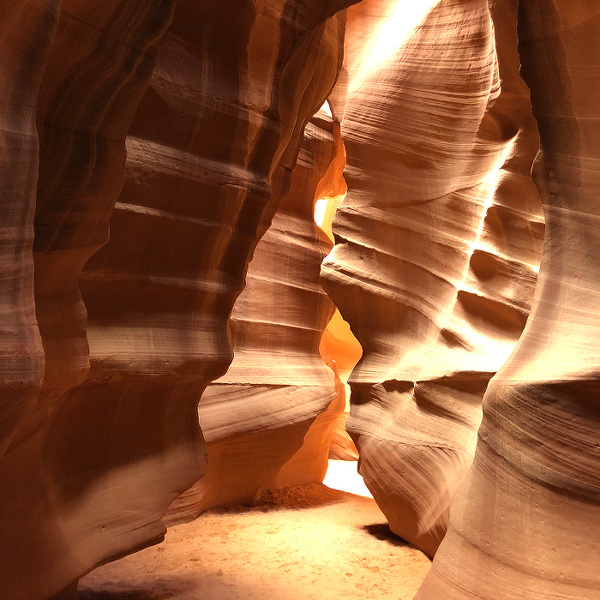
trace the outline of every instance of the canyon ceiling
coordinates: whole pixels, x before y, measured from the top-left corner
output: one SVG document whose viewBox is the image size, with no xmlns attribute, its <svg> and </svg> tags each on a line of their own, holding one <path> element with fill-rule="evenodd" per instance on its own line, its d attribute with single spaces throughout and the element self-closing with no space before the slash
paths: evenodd
<svg viewBox="0 0 600 600">
<path fill-rule="evenodd" d="M 0 0 L 0 542 L 0 587 L 6 600 L 72 599 L 79 578 L 97 566 L 161 541 L 169 524 L 195 518 L 208 508 L 252 500 L 272 488 L 323 480 L 331 439 L 349 456 L 356 450 L 340 433 L 347 377 L 351 396 L 347 427 L 360 458 L 360 472 L 394 532 L 435 558 L 417 600 L 600 600 L 600 63 L 600 4 L 593 0 L 14 0 Z M 329 198 L 328 216 L 344 194 L 329 232 L 314 223 L 315 203 Z M 327 325 L 337 307 L 361 345 L 362 358 L 345 331 Z"/>
</svg>

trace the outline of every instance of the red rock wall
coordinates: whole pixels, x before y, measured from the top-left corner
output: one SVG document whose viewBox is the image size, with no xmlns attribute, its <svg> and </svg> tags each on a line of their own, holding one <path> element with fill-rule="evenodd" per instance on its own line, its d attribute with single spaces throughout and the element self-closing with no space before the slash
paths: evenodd
<svg viewBox="0 0 600 600">
<path fill-rule="evenodd" d="M 72 597 L 77 578 L 101 563 L 163 539 L 163 517 L 175 498 L 203 474 L 205 445 L 198 423 L 197 403 L 208 382 L 223 375 L 233 356 L 226 325 L 256 246 L 284 202 L 250 272 L 249 285 L 231 325 L 239 355 L 233 370 L 211 389 L 200 409 L 210 447 L 208 471 L 189 498 L 188 515 L 217 504 L 251 498 L 262 489 L 322 476 L 331 412 L 321 413 L 335 396 L 332 376 L 318 356 L 318 339 L 332 306 L 315 285 L 317 265 L 326 244 L 312 227 L 312 204 L 322 191 L 336 126 L 319 120 L 307 128 L 305 154 L 295 163 L 306 125 L 334 87 L 342 60 L 343 11 L 352 0 L 105 0 L 0 2 L 0 149 L 0 241 L 0 591 L 12 600 Z M 330 100 L 347 146 L 349 193 L 335 221 L 336 247 L 323 266 L 323 282 L 365 348 L 363 358 L 351 377 L 353 404 L 349 427 L 361 454 L 361 471 L 394 530 L 432 555 L 445 532 L 452 499 L 449 529 L 418 599 L 598 599 L 600 460 L 599 454 L 597 192 L 599 182 L 598 71 L 600 10 L 593 0 L 522 0 L 518 14 L 516 0 L 441 0 L 430 6 L 384 0 L 367 0 L 349 12 L 345 67 Z M 529 313 L 543 229 L 539 195 L 528 173 L 539 143 L 543 147 L 534 169 L 547 220 L 542 263 L 531 315 L 519 344 L 487 388 L 478 438 L 482 393 L 515 344 Z M 409 7 L 428 14 L 402 44 L 398 35 Z M 238 457 L 251 450 L 264 467 L 242 479 Z M 252 398 L 240 408 L 240 391 Z"/>
<path fill-rule="evenodd" d="M 514 353 L 494 378 L 484 398 L 483 416 L 473 468 L 453 503 L 449 531 L 433 563 L 433 569 L 416 598 L 420 600 L 484 599 L 505 600 L 514 598 L 592 600 L 600 598 L 600 449 L 599 440 L 600 420 L 598 354 L 599 263 L 598 258 L 600 124 L 598 67 L 600 8 L 594 1 L 542 3 L 534 0 L 519 6 L 519 46 L 523 75 L 531 90 L 532 107 L 540 130 L 541 151 L 534 166 L 534 177 L 544 200 L 547 227 L 535 301 L 527 327 Z"/>
<path fill-rule="evenodd" d="M 527 318 L 534 286 L 543 229 L 539 197 L 527 173 L 538 144 L 525 86 L 511 70 L 513 57 L 497 54 L 493 23 L 485 0 L 437 2 L 404 43 L 391 44 L 384 52 L 379 45 L 400 13 L 395 3 L 373 2 L 350 8 L 348 24 L 348 86 L 341 130 L 349 157 L 345 175 L 349 191 L 334 220 L 336 246 L 323 265 L 323 283 L 363 347 L 364 355 L 350 378 L 352 405 L 348 427 L 360 453 L 360 472 L 395 532 L 432 555 L 445 532 L 451 498 L 471 464 L 481 415 L 481 399 L 490 378 L 513 349 Z M 364 31 L 375 31 L 374 41 Z"/>
<path fill-rule="evenodd" d="M 160 0 L 141 4 L 134 2 L 62 2 L 60 15 L 37 99 L 31 101 L 37 108 L 37 126 L 39 133 L 39 174 L 35 212 L 34 267 L 35 305 L 45 356 L 44 384 L 34 408 L 19 427 L 0 464 L 0 478 L 3 488 L 0 498 L 0 519 L 3 529 L 0 539 L 0 579 L 5 597 L 26 600 L 51 596 L 96 564 L 161 535 L 156 507 L 143 517 L 132 487 L 126 484 L 120 445 L 106 432 L 115 415 L 104 410 L 97 387 L 83 402 L 73 387 L 85 380 L 89 366 L 85 308 L 79 296 L 78 278 L 83 264 L 107 240 L 110 211 L 120 191 L 125 163 L 124 140 L 138 102 L 153 66 L 152 45 L 162 35 L 169 21 L 171 3 Z M 51 29 L 37 33 L 42 40 Z M 31 42 L 31 33 L 23 32 Z"/>
<path fill-rule="evenodd" d="M 0 582 L 6 598 L 34 600 L 50 597 L 98 564 L 162 539 L 165 529 L 161 519 L 173 499 L 202 474 L 204 445 L 195 407 L 206 384 L 224 371 L 232 356 L 225 325 L 236 296 L 241 292 L 248 260 L 287 189 L 304 127 L 332 88 L 341 62 L 340 21 L 328 19 L 345 6 L 343 2 L 215 3 L 166 0 L 80 3 L 64 0 L 37 103 L 40 161 L 34 239 L 35 303 L 46 363 L 44 385 L 34 410 L 20 409 L 16 402 L 31 403 L 40 381 L 42 360 L 31 300 L 31 225 L 32 193 L 37 171 L 33 117 L 23 112 L 17 128 L 28 132 L 25 178 L 28 183 L 15 201 L 22 223 L 22 239 L 10 243 L 22 253 L 17 274 L 28 318 L 10 322 L 22 347 L 15 356 L 30 356 L 16 396 L 7 403 L 11 423 L 4 437 L 12 442 L 0 464 L 1 495 Z M 36 104 L 35 89 L 53 26 L 51 4 L 27 2 L 28 14 L 18 12 L 26 39 L 40 38 L 30 59 L 11 28 L 15 60 L 32 67 L 13 84 L 24 87 L 31 111 Z"/>
<path fill-rule="evenodd" d="M 0 5 L 0 36 L 2 40 L 0 102 L 0 192 L 2 200 L 0 215 L 0 329 L 0 457 L 4 453 L 20 424 L 32 408 L 42 383 L 44 364 L 43 350 L 36 320 L 33 292 L 33 221 L 39 159 L 39 145 L 36 127 L 36 103 L 44 67 L 58 15 L 58 1 L 23 1 L 20 6 Z"/>
<path fill-rule="evenodd" d="M 142 520 L 124 519 L 117 513 L 139 504 L 123 491 L 118 502 L 119 488 L 111 478 L 112 467 L 119 467 L 118 452 L 110 436 L 102 437 L 105 412 L 95 396 L 88 396 L 85 407 L 70 396 L 69 389 L 86 378 L 88 363 L 85 316 L 77 281 L 84 262 L 107 240 L 109 213 L 120 191 L 125 160 L 124 141 L 133 114 L 152 68 L 151 46 L 167 27 L 171 3 L 149 2 L 142 7 L 135 2 L 91 2 L 84 5 L 64 1 L 38 96 L 30 102 L 36 106 L 40 142 L 33 254 L 35 269 L 35 308 L 44 350 L 45 364 L 44 384 L 35 407 L 19 427 L 1 463 L 0 518 L 2 522 L 0 580 L 6 598 L 45 598 L 57 592 L 95 564 L 161 534 Z M 52 31 L 49 27 L 36 35 L 43 41 Z"/>
<path fill-rule="evenodd" d="M 343 395 L 339 399 L 333 372 L 319 355 L 320 338 L 333 312 L 333 304 L 319 285 L 320 264 L 331 248 L 331 243 L 314 222 L 314 205 L 319 195 L 326 192 L 325 178 L 340 146 L 339 125 L 335 124 L 321 110 L 306 127 L 303 144 L 291 178 L 290 191 L 284 197 L 269 229 L 258 244 L 248 270 L 245 288 L 235 304 L 229 325 L 235 357 L 226 374 L 210 385 L 203 394 L 198 409 L 200 424 L 208 446 L 206 475 L 177 501 L 171 510 L 173 519 L 195 516 L 210 507 L 254 500 L 261 492 L 281 486 L 321 481 L 326 470 L 329 438 L 328 430 L 343 407 Z"/>
</svg>

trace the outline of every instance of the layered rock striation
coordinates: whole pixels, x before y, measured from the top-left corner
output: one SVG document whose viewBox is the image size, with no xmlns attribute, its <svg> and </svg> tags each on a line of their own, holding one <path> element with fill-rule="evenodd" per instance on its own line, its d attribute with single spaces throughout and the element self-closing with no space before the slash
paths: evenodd
<svg viewBox="0 0 600 600">
<path fill-rule="evenodd" d="M 417 596 L 418 600 L 449 599 L 510 599 L 523 596 L 534 600 L 565 599 L 592 600 L 600 598 L 600 581 L 597 566 L 600 560 L 600 422 L 598 354 L 598 244 L 600 143 L 597 64 L 600 9 L 595 3 L 557 1 L 550 4 L 536 1 L 521 3 L 519 10 L 519 47 L 523 76 L 531 90 L 531 99 L 541 138 L 541 150 L 534 167 L 534 176 L 543 198 L 547 227 L 535 300 L 527 326 L 517 348 L 492 381 L 484 398 L 483 415 L 473 467 L 453 503 L 448 533 L 435 558 L 432 571 Z"/>
<path fill-rule="evenodd" d="M 383 37 L 402 13 L 398 3 L 370 2 L 350 8 L 348 20 L 347 90 L 341 129 L 347 150 L 346 179 L 349 191 L 334 220 L 335 248 L 323 265 L 323 285 L 349 322 L 365 353 L 350 378 L 352 404 L 348 428 L 359 450 L 361 473 L 394 531 L 432 556 L 445 532 L 451 499 L 472 461 L 481 414 L 481 400 L 489 380 L 511 351 L 527 319 L 536 276 L 543 226 L 539 196 L 527 173 L 537 149 L 537 135 L 528 103 L 526 87 L 518 79 L 513 58 L 496 50 L 502 30 L 495 32 L 487 1 L 442 1 L 435 4 L 402 44 Z M 375 39 L 365 36 L 365 23 L 371 24 Z"/>
<path fill-rule="evenodd" d="M 0 217 L 0 331 L 0 457 L 4 454 L 20 424 L 34 406 L 36 396 L 41 387 L 44 369 L 44 355 L 35 314 L 33 282 L 33 224 L 39 160 L 39 143 L 36 127 L 36 104 L 44 68 L 58 16 L 58 1 L 44 2 L 33 0 L 24 2 L 18 7 L 0 6 L 0 36 L 2 40 L 0 103 L 0 190 L 2 201 Z"/>
<path fill-rule="evenodd" d="M 348 427 L 360 453 L 361 472 L 394 531 L 432 556 L 449 528 L 418 600 L 600 599 L 600 444 L 598 293 L 600 121 L 597 63 L 600 10 L 592 0 L 427 0 L 366 0 L 345 12 L 353 0 L 26 0 L 0 3 L 0 194 L 0 591 L 11 600 L 73 598 L 77 579 L 93 567 L 163 539 L 169 506 L 172 519 L 190 518 L 212 506 L 251 500 L 266 489 L 323 477 L 328 441 L 344 393 L 333 363 L 321 336 L 334 306 L 318 286 L 319 264 L 331 245 L 313 223 L 314 200 L 344 192 L 339 172 L 346 141 L 348 194 L 334 220 L 335 246 L 321 267 L 323 285 L 354 331 L 365 353 L 350 377 L 352 405 Z M 327 97 L 335 117 L 313 116 Z"/>
<path fill-rule="evenodd" d="M 319 284 L 320 264 L 331 248 L 331 243 L 314 221 L 314 205 L 319 196 L 340 194 L 337 188 L 344 181 L 334 173 L 341 173 L 339 155 L 343 153 L 338 124 L 333 123 L 324 111 L 320 111 L 305 128 L 303 144 L 291 177 L 289 192 L 284 197 L 270 227 L 257 246 L 247 273 L 245 288 L 234 306 L 229 325 L 235 357 L 226 374 L 215 381 L 205 391 L 198 407 L 199 421 L 208 446 L 206 474 L 196 485 L 177 500 L 171 511 L 171 519 L 190 518 L 211 507 L 240 502 L 250 502 L 267 490 L 283 486 L 321 481 L 325 475 L 331 427 L 344 406 L 343 390 L 336 389 L 334 371 L 326 365 L 319 352 L 321 336 L 333 312 L 333 304 Z"/>
<path fill-rule="evenodd" d="M 197 480 L 203 471 L 204 444 L 195 408 L 206 383 L 224 372 L 232 356 L 225 325 L 235 298 L 241 291 L 248 260 L 287 190 L 305 124 L 321 105 L 334 84 L 341 61 L 343 18 L 335 16 L 345 2 L 236 2 L 224 3 L 159 0 L 80 3 L 64 0 L 38 97 L 35 93 L 58 9 L 55 3 L 31 2 L 10 23 L 22 22 L 22 29 L 6 28 L 15 61 L 28 67 L 8 81 L 24 94 L 16 130 L 24 133 L 16 160 L 26 165 L 20 196 L 13 195 L 21 238 L 7 238 L 19 252 L 15 284 L 22 313 L 7 317 L 16 345 L 5 373 L 21 372 L 7 384 L 18 391 L 6 404 L 11 423 L 3 437 L 10 442 L 0 465 L 1 493 L 0 580 L 4 594 L 14 600 L 36 600 L 71 591 L 77 578 L 98 564 L 161 540 L 166 528 L 161 520 L 174 498 Z M 37 152 L 32 113 L 36 106 L 40 142 L 39 173 L 32 254 L 31 228 Z M 31 267 L 35 261 L 35 307 L 44 355 L 33 316 Z M 31 409 L 45 359 L 44 385 Z M 14 175 L 5 168 L 4 181 Z"/>
<path fill-rule="evenodd" d="M 111 394 L 91 394 L 81 401 L 75 387 L 87 378 L 89 366 L 85 308 L 80 297 L 78 278 L 85 262 L 107 240 L 110 211 L 120 191 L 125 163 L 124 139 L 153 65 L 152 47 L 170 22 L 171 2 L 89 2 L 84 5 L 66 0 L 60 5 L 60 12 L 38 95 L 30 101 L 37 110 L 37 129 L 39 133 L 39 171 L 35 208 L 33 253 L 35 310 L 45 356 L 44 383 L 35 405 L 17 429 L 0 465 L 1 494 L 0 579 L 4 596 L 16 599 L 48 598 L 98 563 L 136 547 L 157 534 L 155 506 L 143 518 L 132 486 L 122 484 L 127 475 L 114 475 L 128 458 L 119 456 L 121 449 L 107 430 L 115 416 L 98 401 Z M 46 29 L 37 31 L 39 41 L 51 37 L 53 24 L 47 18 Z M 13 29 L 12 36 L 23 35 L 25 43 L 32 44 L 31 31 Z M 37 3 L 37 7 L 26 6 L 28 16 L 44 5 Z"/>
</svg>

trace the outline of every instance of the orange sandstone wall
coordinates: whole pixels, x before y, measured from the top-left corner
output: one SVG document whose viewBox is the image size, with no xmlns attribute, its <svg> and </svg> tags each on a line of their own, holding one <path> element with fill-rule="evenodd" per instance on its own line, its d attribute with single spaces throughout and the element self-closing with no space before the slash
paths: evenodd
<svg viewBox="0 0 600 600">
<path fill-rule="evenodd" d="M 334 414 L 340 408 L 340 384 L 319 356 L 319 339 L 333 306 L 316 284 L 318 265 L 329 245 L 311 221 L 315 198 L 342 192 L 328 179 L 331 164 L 339 162 L 339 130 L 346 144 L 348 193 L 334 221 L 335 248 L 322 264 L 322 282 L 363 346 L 363 357 L 351 376 L 352 406 L 348 427 L 361 455 L 361 472 L 394 531 L 432 555 L 448 529 L 418 600 L 599 599 L 600 480 L 598 381 L 598 168 L 600 152 L 598 68 L 600 11 L 594 0 L 442 0 L 418 5 L 407 0 L 366 0 L 342 13 L 354 0 L 26 0 L 0 3 L 0 193 L 0 591 L 11 600 L 71 598 L 78 578 L 97 565 L 163 539 L 165 514 L 192 516 L 209 506 L 252 498 L 265 488 L 321 478 Z M 328 97 L 335 122 L 320 116 L 305 126 Z M 240 456 L 252 453 L 260 468 L 249 474 Z M 227 324 L 253 254 L 246 290 Z M 541 141 L 533 178 L 529 171 Z"/>
<path fill-rule="evenodd" d="M 540 132 L 541 150 L 534 167 L 534 176 L 543 198 L 547 227 L 535 301 L 526 329 L 514 353 L 493 379 L 484 398 L 483 415 L 473 467 L 453 502 L 449 530 L 418 596 L 418 600 L 457 599 L 597 600 L 600 596 L 600 449 L 599 440 L 600 420 L 598 353 L 600 338 L 598 314 L 599 298 L 599 207 L 597 195 L 600 169 L 600 119 L 598 66 L 600 7 L 592 1 L 546 3 L 533 0 L 519 6 L 519 48 L 523 76 L 531 90 L 531 101 Z"/>
<path fill-rule="evenodd" d="M 332 224 L 337 245 L 323 264 L 323 284 L 363 347 L 363 357 L 351 375 L 352 403 L 348 427 L 360 453 L 360 471 L 394 531 L 432 556 L 445 533 L 451 499 L 472 461 L 481 414 L 481 399 L 489 380 L 510 353 L 526 321 L 534 288 L 543 228 L 539 196 L 528 175 L 538 142 L 524 83 L 517 78 L 516 39 L 511 50 L 501 50 L 503 29 L 495 30 L 486 0 L 436 2 L 402 43 L 394 38 L 409 5 L 379 0 L 360 4 L 348 10 L 346 88 L 336 97 L 348 159 L 346 170 L 348 193 Z"/>
<path fill-rule="evenodd" d="M 6 54 L 8 84 L 23 96 L 8 97 L 10 106 L 24 106 L 4 133 L 22 132 L 15 156 L 24 184 L 10 196 L 16 209 L 2 225 L 15 265 L 5 264 L 14 279 L 7 325 L 16 344 L 1 368 L 7 374 L 6 429 L 1 430 L 6 450 L 0 464 L 0 587 L 10 600 L 36 600 L 71 591 L 77 578 L 97 565 L 162 539 L 165 529 L 162 518 L 174 498 L 197 480 L 203 471 L 204 444 L 195 409 L 206 383 L 224 372 L 232 356 L 225 323 L 243 284 L 247 262 L 287 191 L 304 127 L 333 87 L 341 60 L 340 22 L 330 18 L 347 5 L 344 1 L 233 2 L 139 1 L 78 2 L 62 0 L 55 37 L 48 51 L 59 6 L 50 2 L 25 2 L 23 11 L 6 5 Z M 33 313 L 31 264 L 35 264 L 35 307 L 44 355 Z M 39 172 L 32 253 L 33 189 Z M 39 171 L 33 116 L 36 106 L 39 137 Z M 6 165 L 1 176 L 9 183 L 16 165 Z M 34 394 L 39 387 L 45 358 L 44 385 L 33 407 Z M 12 238 L 19 217 L 20 237 Z"/>
<path fill-rule="evenodd" d="M 44 67 L 58 16 L 58 1 L 23 1 L 18 7 L 0 6 L 0 37 L 2 41 L 0 60 L 2 79 L 0 90 L 0 190 L 2 201 L 0 215 L 0 329 L 0 457 L 4 454 L 20 425 L 32 408 L 42 383 L 44 368 L 44 355 L 36 319 L 33 286 L 33 223 L 39 160 L 39 143 L 36 127 L 36 103 Z"/>
<path fill-rule="evenodd" d="M 339 145 L 339 127 L 321 110 L 307 126 L 297 163 L 292 173 L 290 190 L 283 198 L 271 226 L 257 246 L 246 277 L 246 287 L 235 304 L 229 325 L 235 357 L 226 374 L 215 381 L 204 392 L 198 408 L 200 424 L 208 446 L 206 475 L 194 487 L 177 500 L 172 508 L 173 518 L 191 517 L 210 507 L 238 502 L 249 502 L 262 492 L 276 487 L 322 480 L 325 473 L 331 427 L 344 402 L 336 389 L 334 373 L 319 355 L 320 340 L 334 306 L 319 284 L 320 264 L 332 245 L 314 222 L 315 197 L 323 191 L 328 168 L 334 162 Z M 332 21 L 330 26 L 339 30 L 341 24 Z"/>
<path fill-rule="evenodd" d="M 118 399 L 98 392 L 97 386 L 83 401 L 76 386 L 87 378 L 89 366 L 85 307 L 80 298 L 78 278 L 85 262 L 107 240 L 110 212 L 120 191 L 125 163 L 124 139 L 153 66 L 153 46 L 169 24 L 172 2 L 88 2 L 84 4 L 63 0 L 38 95 L 31 103 L 37 107 L 37 129 L 39 133 L 39 176 L 35 209 L 33 254 L 35 307 L 45 358 L 44 383 L 35 405 L 18 427 L 0 463 L 0 523 L 0 586 L 6 598 L 31 600 L 50 597 L 99 562 L 128 551 L 162 535 L 160 508 L 151 501 L 141 508 L 135 483 L 140 478 L 128 471 L 129 456 L 121 449 L 115 412 L 104 407 L 118 405 Z M 43 42 L 51 34 L 51 20 L 46 19 L 47 30 L 39 30 L 34 36 Z M 30 44 L 33 31 L 25 29 L 21 33 Z M 28 63 L 21 60 L 22 73 L 28 73 Z M 27 5 L 27 15 L 36 14 Z"/>
</svg>

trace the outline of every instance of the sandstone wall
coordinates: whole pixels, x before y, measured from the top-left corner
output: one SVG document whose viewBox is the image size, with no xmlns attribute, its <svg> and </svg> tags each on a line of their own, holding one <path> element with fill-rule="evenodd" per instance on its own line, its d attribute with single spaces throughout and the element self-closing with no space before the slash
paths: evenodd
<svg viewBox="0 0 600 600">
<path fill-rule="evenodd" d="M 444 0 L 425 2 L 367 0 L 343 13 L 353 0 L 0 0 L 0 194 L 0 591 L 11 600 L 72 598 L 77 579 L 93 567 L 163 539 L 165 514 L 188 518 L 213 505 L 250 500 L 266 488 L 322 478 L 333 414 L 341 408 L 341 385 L 319 356 L 319 340 L 333 306 L 317 285 L 318 265 L 330 246 L 311 221 L 315 198 L 341 193 L 345 185 L 330 172 L 346 143 L 348 193 L 334 222 L 335 247 L 322 266 L 322 282 L 363 346 L 364 355 L 351 377 L 352 407 L 348 427 L 360 452 L 361 472 L 395 532 L 432 555 L 449 528 L 418 600 L 598 599 L 600 463 L 598 385 L 598 200 L 600 149 L 598 69 L 600 10 L 592 0 Z M 334 122 L 322 114 L 305 127 L 328 97 Z M 253 254 L 246 290 L 227 324 Z"/>
<path fill-rule="evenodd" d="M 35 209 L 33 254 L 35 310 L 44 351 L 45 367 L 43 386 L 34 406 L 16 430 L 0 464 L 0 519 L 2 523 L 0 572 L 3 594 L 8 598 L 47 598 L 99 562 L 127 551 L 161 534 L 156 507 L 151 501 L 143 510 L 126 481 L 119 444 L 105 431 L 115 416 L 102 408 L 97 391 L 81 403 L 73 393 L 88 375 L 89 366 L 85 308 L 80 297 L 78 277 L 85 262 L 107 239 L 110 211 L 120 191 L 125 163 L 124 139 L 153 65 L 153 46 L 169 24 L 171 2 L 89 2 L 84 5 L 66 0 L 60 4 L 60 14 L 37 98 L 32 98 L 32 105 L 37 107 L 37 130 L 39 134 L 39 171 Z M 46 20 L 47 30 L 39 30 L 36 35 L 41 41 L 51 36 L 50 21 Z M 11 31 L 31 44 L 31 30 Z M 21 62 L 23 75 L 28 74 L 28 64 Z M 3 172 L 4 180 L 15 174 Z M 31 15 L 32 6 L 23 8 Z"/>
<path fill-rule="evenodd" d="M 511 599 L 522 596 L 536 600 L 555 598 L 592 600 L 600 597 L 599 563 L 600 559 L 600 470 L 598 372 L 598 199 L 600 149 L 597 64 L 600 9 L 594 2 L 522 2 L 519 12 L 519 47 L 523 75 L 530 88 L 533 110 L 540 130 L 541 150 L 533 171 L 544 202 L 547 227 L 535 301 L 527 327 L 514 353 L 492 381 L 484 399 L 483 419 L 473 466 L 453 505 L 449 530 L 417 599 Z"/>
<path fill-rule="evenodd" d="M 209 386 L 204 393 L 198 408 L 200 424 L 208 446 L 206 475 L 172 506 L 173 517 L 194 516 L 210 507 L 239 502 L 250 502 L 262 492 L 280 486 L 321 481 L 325 475 L 331 427 L 344 406 L 343 390 L 336 389 L 334 371 L 326 365 L 319 352 L 320 340 L 333 311 L 333 304 L 319 285 L 320 264 L 331 248 L 331 243 L 314 222 L 314 205 L 319 196 L 339 193 L 336 187 L 340 182 L 329 176 L 341 150 L 339 127 L 321 110 L 307 126 L 297 163 L 292 173 L 290 190 L 284 197 L 270 227 L 257 246 L 246 277 L 246 287 L 235 304 L 229 325 L 235 357 L 226 374 Z"/>
<path fill-rule="evenodd" d="M 2 308 L 0 316 L 0 409 L 0 457 L 5 452 L 20 424 L 32 408 L 42 383 L 44 368 L 44 355 L 36 319 L 33 286 L 33 223 L 39 160 L 39 143 L 36 128 L 36 103 L 44 67 L 58 16 L 58 1 L 42 2 L 34 0 L 22 3 L 17 11 L 7 6 L 0 6 L 0 30 L 3 43 L 0 61 L 3 83 L 0 89 L 0 190 L 2 197 L 2 209 L 0 213 L 0 301 Z"/>
<path fill-rule="evenodd" d="M 511 351 L 526 321 L 535 283 L 543 227 L 539 196 L 527 173 L 537 149 L 537 135 L 523 82 L 518 79 L 515 38 L 505 52 L 500 36 L 509 36 L 500 26 L 495 32 L 486 0 L 442 1 L 434 4 L 402 44 L 393 37 L 403 15 L 412 10 L 408 3 L 364 2 L 349 9 L 347 39 L 347 88 L 341 130 L 347 151 L 346 179 L 349 191 L 334 220 L 335 248 L 323 265 L 323 282 L 364 349 L 363 357 L 350 377 L 352 404 L 348 428 L 359 449 L 361 474 L 395 532 L 432 555 L 445 533 L 451 499 L 472 461 L 481 414 L 481 399 L 489 380 Z"/>
<path fill-rule="evenodd" d="M 206 383 L 224 372 L 232 356 L 225 323 L 243 284 L 246 267 L 256 244 L 268 226 L 289 183 L 305 124 L 321 105 L 334 84 L 341 60 L 341 20 L 330 18 L 346 6 L 343 1 L 233 2 L 112 1 L 108 2 L 62 0 L 56 33 L 48 52 L 58 8 L 57 3 L 26 2 L 23 10 L 5 2 L 7 82 L 22 96 L 7 98 L 18 110 L 16 124 L 15 164 L 3 166 L 2 180 L 15 207 L 6 224 L 8 252 L 17 262 L 6 266 L 13 279 L 7 322 L 14 343 L 2 368 L 7 374 L 7 427 L 2 433 L 6 450 L 0 464 L 0 582 L 6 598 L 34 600 L 52 596 L 98 564 L 161 540 L 166 529 L 161 519 L 174 498 L 197 480 L 203 470 L 204 445 L 195 409 Z M 32 254 L 32 209 L 38 157 L 33 117 L 36 106 L 39 137 L 39 173 Z M 39 386 L 45 357 L 44 384 L 33 408 L 34 395 Z M 33 315 L 32 288 L 44 355 Z M 46 56 L 40 92 L 36 94 Z"/>
</svg>

